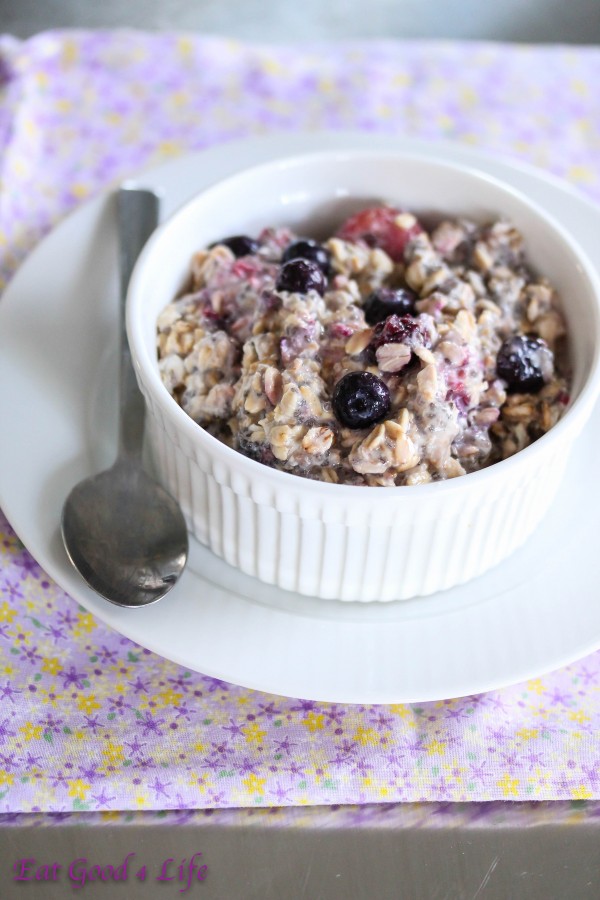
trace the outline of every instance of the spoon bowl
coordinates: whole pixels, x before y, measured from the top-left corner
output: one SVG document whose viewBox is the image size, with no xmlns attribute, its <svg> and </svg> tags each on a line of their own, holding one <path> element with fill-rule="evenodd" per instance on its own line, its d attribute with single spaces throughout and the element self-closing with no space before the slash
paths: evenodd
<svg viewBox="0 0 600 900">
<path fill-rule="evenodd" d="M 136 464 L 126 459 L 117 461 L 113 467 L 76 485 L 67 498 L 62 517 L 62 534 L 69 558 L 88 584 L 112 603 L 128 607 L 136 607 L 155 602 L 166 594 L 176 582 L 185 567 L 188 547 L 187 533 L 180 509 L 171 496 Z"/>
</svg>

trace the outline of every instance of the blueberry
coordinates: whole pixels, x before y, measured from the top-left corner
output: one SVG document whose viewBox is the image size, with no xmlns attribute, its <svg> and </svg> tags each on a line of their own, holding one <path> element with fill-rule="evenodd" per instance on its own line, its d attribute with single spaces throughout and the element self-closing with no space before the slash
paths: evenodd
<svg viewBox="0 0 600 900">
<path fill-rule="evenodd" d="M 396 288 L 382 287 L 368 295 L 363 305 L 366 322 L 372 326 L 394 314 L 400 316 L 414 313 L 417 297 L 409 288 Z"/>
<path fill-rule="evenodd" d="M 508 393 L 537 393 L 542 389 L 546 381 L 552 375 L 552 355 L 544 340 L 523 335 L 517 335 L 505 340 L 500 349 L 497 356 L 497 375 L 506 382 Z"/>
<path fill-rule="evenodd" d="M 326 279 L 320 267 L 313 261 L 302 259 L 294 259 L 285 263 L 280 269 L 275 288 L 279 291 L 299 293 L 307 293 L 313 289 L 323 297 L 327 284 Z"/>
<path fill-rule="evenodd" d="M 384 382 L 373 374 L 366 372 L 351 372 L 340 379 L 335 386 L 332 397 L 332 404 L 335 415 L 342 425 L 352 429 L 365 428 L 383 419 L 388 414 L 390 407 L 390 396 L 388 388 Z"/>
<path fill-rule="evenodd" d="M 315 262 L 326 276 L 329 274 L 331 266 L 331 254 L 319 243 L 311 239 L 302 239 L 292 243 L 287 247 L 282 256 L 282 262 L 284 263 L 294 259 L 303 259 Z"/>
<path fill-rule="evenodd" d="M 235 235 L 211 244 L 211 248 L 218 245 L 223 245 L 229 248 L 236 258 L 252 255 L 256 254 L 260 246 L 256 240 L 244 235 Z"/>
</svg>

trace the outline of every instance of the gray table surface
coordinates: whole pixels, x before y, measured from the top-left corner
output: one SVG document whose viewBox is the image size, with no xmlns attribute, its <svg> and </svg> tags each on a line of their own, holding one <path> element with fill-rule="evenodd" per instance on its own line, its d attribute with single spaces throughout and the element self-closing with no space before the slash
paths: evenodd
<svg viewBox="0 0 600 900">
<path fill-rule="evenodd" d="M 223 810 L 206 813 L 140 813 L 108 819 L 98 814 L 58 817 L 20 816 L 0 824 L 0 899 L 31 898 L 54 900 L 72 895 L 84 869 L 121 865 L 128 854 L 127 881 L 84 883 L 82 895 L 90 900 L 112 898 L 175 897 L 183 890 L 187 895 L 222 900 L 454 900 L 580 900 L 600 897 L 600 803 L 496 803 L 492 804 L 396 804 L 366 807 Z M 14 882 L 16 864 L 26 857 L 29 875 L 58 862 L 55 881 Z M 203 854 L 195 862 L 207 865 L 204 882 L 194 881 L 186 892 L 189 860 L 197 853 Z M 167 860 L 165 873 L 173 882 L 157 880 Z M 179 867 L 184 859 L 183 881 L 179 882 Z M 135 876 L 145 866 L 143 882 Z"/>
<path fill-rule="evenodd" d="M 479 0 L 439 0 L 435 3 L 424 3 L 420 0 L 320 0 L 241 0 L 136 0 L 132 3 L 117 0 L 0 0 L 0 29 L 24 38 L 44 29 L 62 27 L 93 28 L 129 27 L 160 30 L 189 30 L 255 41 L 295 42 L 299 41 L 380 38 L 415 38 L 484 39 L 521 42 L 600 43 L 600 3 L 596 0 L 506 0 L 484 3 Z"/>
<path fill-rule="evenodd" d="M 109 819 L 98 814 L 75 817 L 0 816 L 0 900 L 34 897 L 53 900 L 74 894 L 68 867 L 81 856 L 89 866 L 121 863 L 128 852 L 136 853 L 127 882 L 89 883 L 83 888 L 86 899 L 178 896 L 186 883 L 155 881 L 163 861 L 173 857 L 173 868 L 199 851 L 208 867 L 206 881 L 193 883 L 186 895 L 223 900 L 349 900 L 391 898 L 450 900 L 457 898 L 572 900 L 600 897 L 600 804 L 471 804 L 467 809 L 445 804 L 383 806 L 370 810 L 308 809 L 232 811 L 173 815 L 137 814 Z M 24 38 L 51 27 L 104 28 L 187 29 L 249 40 L 278 41 L 421 37 L 588 43 L 600 43 L 600 2 L 596 0 L 510 0 L 485 5 L 478 0 L 445 0 L 437 4 L 424 4 L 417 0 L 374 0 L 369 4 L 355 0 L 304 0 L 303 4 L 274 0 L 245 0 L 244 4 L 214 0 L 139 0 L 134 5 L 115 0 L 94 3 L 81 0 L 0 0 L 0 30 Z M 33 868 L 58 863 L 57 881 L 14 882 L 14 866 L 20 858 L 36 859 Z M 134 877 L 143 864 L 148 869 L 145 882 Z"/>
</svg>

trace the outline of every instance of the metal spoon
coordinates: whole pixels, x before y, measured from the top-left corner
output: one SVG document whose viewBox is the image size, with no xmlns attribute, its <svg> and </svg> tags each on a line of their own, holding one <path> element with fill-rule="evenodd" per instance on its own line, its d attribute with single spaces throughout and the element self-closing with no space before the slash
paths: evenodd
<svg viewBox="0 0 600 900">
<path fill-rule="evenodd" d="M 121 348 L 119 449 L 116 461 L 111 468 L 76 485 L 66 499 L 62 513 L 62 536 L 69 559 L 91 588 L 110 602 L 127 607 L 140 607 L 159 600 L 173 587 L 185 567 L 188 550 L 188 538 L 185 522 L 179 506 L 169 494 L 143 470 L 141 457 L 145 414 L 144 401 L 137 385 L 125 331 L 125 296 L 133 267 L 142 248 L 158 224 L 159 198 L 152 191 L 122 188 L 117 193 L 121 287 Z"/>
</svg>

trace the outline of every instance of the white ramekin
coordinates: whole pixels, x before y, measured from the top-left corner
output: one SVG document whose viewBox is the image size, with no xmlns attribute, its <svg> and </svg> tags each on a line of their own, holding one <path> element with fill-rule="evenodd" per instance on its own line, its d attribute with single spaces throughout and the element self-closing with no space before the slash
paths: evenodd
<svg viewBox="0 0 600 900">
<path fill-rule="evenodd" d="M 556 220 L 522 194 L 486 174 L 464 166 L 399 153 L 351 151 L 315 153 L 276 161 L 246 170 L 203 191 L 184 206 L 153 235 L 136 266 L 128 297 L 127 330 L 138 379 L 147 404 L 147 430 L 157 475 L 182 506 L 190 531 L 222 558 L 245 573 L 284 588 L 319 597 L 364 601 L 401 599 L 428 594 L 465 582 L 501 562 L 527 539 L 550 506 L 567 465 L 570 448 L 590 414 L 600 386 L 600 280 L 588 259 Z M 373 202 L 387 202 L 418 213 L 431 212 L 466 216 L 481 221 L 506 216 L 523 232 L 529 264 L 558 288 L 568 325 L 573 375 L 572 401 L 564 417 L 550 432 L 514 457 L 483 470 L 446 482 L 396 488 L 331 485 L 271 469 L 234 451 L 208 434 L 183 412 L 161 383 L 156 356 L 156 317 L 186 282 L 193 252 L 228 234 L 256 234 L 266 225 L 288 225 L 302 235 L 325 236 L 350 213 Z"/>
</svg>

